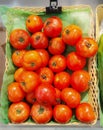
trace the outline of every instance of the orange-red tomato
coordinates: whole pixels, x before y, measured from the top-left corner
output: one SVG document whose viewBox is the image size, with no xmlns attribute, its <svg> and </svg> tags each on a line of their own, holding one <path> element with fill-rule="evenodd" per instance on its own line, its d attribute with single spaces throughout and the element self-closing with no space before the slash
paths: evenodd
<svg viewBox="0 0 103 130">
<path fill-rule="evenodd" d="M 44 23 L 43 30 L 46 36 L 50 37 L 51 38 L 56 37 L 60 35 L 62 30 L 62 22 L 60 18 L 56 16 L 52 16 L 52 17 L 47 18 Z"/>
<path fill-rule="evenodd" d="M 41 57 L 37 51 L 33 50 L 30 50 L 26 52 L 23 57 L 23 67 L 27 70 L 31 70 L 31 71 L 39 69 L 41 67 L 42 61 Z"/>
<path fill-rule="evenodd" d="M 88 72 L 84 70 L 77 70 L 79 71 L 74 71 L 71 76 L 70 82 L 72 87 L 79 92 L 84 92 L 88 90 L 90 81 L 90 76 L 89 72 Z"/>
<path fill-rule="evenodd" d="M 54 79 L 54 75 L 51 69 L 47 67 L 42 67 L 44 68 L 40 68 L 37 73 L 38 73 L 38 74 L 40 78 L 41 83 L 48 83 L 52 84 Z"/>
<path fill-rule="evenodd" d="M 28 104 L 24 102 L 19 102 L 17 103 L 12 103 L 9 108 L 8 111 L 8 116 L 9 120 L 13 123 L 22 123 L 28 119 L 30 114 L 30 108 Z"/>
<path fill-rule="evenodd" d="M 31 92 L 26 94 L 26 101 L 31 104 L 34 104 L 36 102 L 35 91 L 34 93 L 35 90 Z"/>
<path fill-rule="evenodd" d="M 53 117 L 56 122 L 61 123 L 65 123 L 69 122 L 72 117 L 72 110 L 66 105 L 60 104 L 55 106 L 54 105 L 53 113 Z"/>
<path fill-rule="evenodd" d="M 25 48 L 29 45 L 30 37 L 28 32 L 22 29 L 17 29 L 13 30 L 10 34 L 10 44 L 16 49 L 22 49 L 20 50 L 25 49 L 27 49 Z"/>
<path fill-rule="evenodd" d="M 63 31 L 62 34 L 62 38 L 65 43 L 69 45 L 73 45 L 72 46 L 76 45 L 76 44 L 82 37 L 82 31 L 80 27 L 76 25 L 68 25 L 70 26 L 66 26 Z"/>
<path fill-rule="evenodd" d="M 70 88 L 64 88 L 61 93 L 61 99 L 71 108 L 75 108 L 80 104 L 81 98 L 81 97 L 80 93 L 75 90 L 76 89 Z"/>
<path fill-rule="evenodd" d="M 79 55 L 75 52 L 72 52 L 68 54 L 67 57 L 67 66 L 70 70 L 74 71 L 79 70 L 84 68 L 86 64 L 86 58 L 83 57 Z"/>
<path fill-rule="evenodd" d="M 57 88 L 55 88 L 56 94 L 56 100 L 55 105 L 62 103 L 61 102 L 61 91 Z"/>
<path fill-rule="evenodd" d="M 41 30 L 43 26 L 43 21 L 41 17 L 36 15 L 29 15 L 26 20 L 26 26 L 29 32 L 34 33 L 40 31 L 41 31 Z"/>
<path fill-rule="evenodd" d="M 48 49 L 50 53 L 54 55 L 58 55 L 63 53 L 65 49 L 65 44 L 62 39 L 63 38 L 57 37 L 56 38 L 52 38 L 49 43 Z"/>
<path fill-rule="evenodd" d="M 20 67 L 22 67 L 23 59 L 23 57 L 26 52 L 26 50 L 17 50 L 13 52 L 12 56 L 12 60 L 15 66 Z"/>
<path fill-rule="evenodd" d="M 78 106 L 76 109 L 76 118 L 80 121 L 86 123 L 92 123 L 96 118 L 93 108 L 89 103 L 82 103 L 79 105 Z"/>
<path fill-rule="evenodd" d="M 93 56 L 97 53 L 98 49 L 98 45 L 96 41 L 92 38 L 88 37 L 90 38 L 83 38 L 79 41 L 78 42 L 76 45 L 76 50 L 77 54 L 78 54 L 86 58 L 89 58 Z"/>
<path fill-rule="evenodd" d="M 41 67 L 46 67 L 47 66 L 49 61 L 49 56 L 50 58 L 48 51 L 44 49 L 36 49 L 36 51 L 40 54 L 42 62 Z"/>
<path fill-rule="evenodd" d="M 39 77 L 36 72 L 30 71 L 25 71 L 23 72 L 22 72 L 20 81 L 18 82 L 20 82 L 20 86 L 23 90 L 24 92 L 29 93 L 35 90 L 36 86 L 37 88 L 40 83 L 40 81 Z"/>
<path fill-rule="evenodd" d="M 48 47 L 48 39 L 43 32 L 37 32 L 33 34 L 30 39 L 30 42 L 33 48 L 38 49 L 44 49 Z"/>
<path fill-rule="evenodd" d="M 58 73 L 54 76 L 54 86 L 59 89 L 61 90 L 67 87 L 69 87 L 70 83 L 70 74 L 67 72 L 63 71 Z"/>
<path fill-rule="evenodd" d="M 8 98 L 10 101 L 16 103 L 14 102 L 19 102 L 23 100 L 25 96 L 25 94 L 23 90 L 21 88 L 19 83 L 17 82 L 12 82 L 12 83 L 8 85 L 7 94 L 8 92 Z"/>
<path fill-rule="evenodd" d="M 66 68 L 66 60 L 65 56 L 61 55 L 55 55 L 51 57 L 49 61 L 49 65 L 50 69 L 54 72 L 60 72 L 65 70 Z"/>
<path fill-rule="evenodd" d="M 42 105 L 36 102 L 35 102 L 32 107 L 31 110 L 31 116 L 33 120 L 37 123 L 42 124 L 47 123 L 51 120 L 52 116 L 52 107 L 49 105 Z"/>
</svg>

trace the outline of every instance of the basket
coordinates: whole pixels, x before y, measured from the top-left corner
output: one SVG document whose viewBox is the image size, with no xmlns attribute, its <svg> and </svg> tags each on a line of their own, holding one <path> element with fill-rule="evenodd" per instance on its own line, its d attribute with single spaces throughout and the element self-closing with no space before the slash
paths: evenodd
<svg viewBox="0 0 103 130">
<path fill-rule="evenodd" d="M 94 125 L 97 121 L 98 117 L 98 109 L 99 111 L 98 107 L 99 105 L 98 96 L 99 92 L 98 87 L 97 72 L 96 57 L 96 56 L 92 57 L 88 60 L 88 70 L 90 74 L 91 78 L 91 80 L 88 93 L 88 101 L 93 107 L 94 111 L 96 115 L 96 118 L 94 122 L 90 124 L 87 125 Z M 88 36 L 93 37 L 94 37 L 94 19 L 92 10 L 90 6 L 86 5 L 76 5 L 78 6 L 73 6 L 63 7 L 62 10 L 65 11 L 75 10 L 79 8 L 79 9 L 83 10 L 84 9 L 88 9 L 90 10 L 89 14 L 90 12 L 89 16 L 90 14 L 90 28 L 88 32 Z M 29 12 L 37 14 L 41 12 L 41 13 L 44 12 L 45 12 L 45 8 L 41 8 L 27 7 L 15 7 L 12 9 L 22 11 L 26 12 L 24 11 L 29 11 Z M 45 126 L 63 126 L 78 125 L 83 126 L 87 124 L 84 124 L 80 122 L 72 122 L 65 124 L 61 124 L 63 125 L 53 122 L 51 122 L 46 124 L 43 126 L 47 125 Z M 34 125 L 38 126 L 38 124 L 32 123 L 31 122 L 27 123 L 29 122 L 25 123 L 27 122 L 20 124 L 21 125 Z M 6 67 L 5 71 L 6 73 L 9 67 L 8 62 L 8 57 L 6 57 Z M 7 29 L 7 39 L 6 43 L 8 41 L 9 37 L 8 38 L 10 31 L 9 33 Z M 11 124 L 10 122 L 9 124 Z"/>
</svg>

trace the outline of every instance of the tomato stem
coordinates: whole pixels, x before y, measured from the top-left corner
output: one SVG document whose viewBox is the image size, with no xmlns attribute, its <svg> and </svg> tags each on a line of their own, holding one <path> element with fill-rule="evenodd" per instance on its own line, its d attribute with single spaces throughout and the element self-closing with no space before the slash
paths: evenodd
<svg viewBox="0 0 103 130">
<path fill-rule="evenodd" d="M 87 41 L 86 40 L 85 44 L 87 48 L 90 48 L 91 46 L 91 44 Z"/>
<path fill-rule="evenodd" d="M 36 35 L 36 40 L 39 40 L 40 38 L 39 34 L 37 37 Z"/>
<path fill-rule="evenodd" d="M 68 29 L 65 31 L 67 35 L 68 34 L 69 34 L 70 31 Z"/>
<path fill-rule="evenodd" d="M 19 40 L 20 42 L 24 42 L 24 38 L 20 37 Z"/>
<path fill-rule="evenodd" d="M 44 79 L 46 79 L 46 75 L 42 75 L 40 76 Z"/>
<path fill-rule="evenodd" d="M 17 114 L 20 114 L 21 112 L 20 108 L 19 110 L 18 108 L 16 111 Z"/>
<path fill-rule="evenodd" d="M 40 105 L 39 111 L 38 109 L 39 114 L 42 114 L 44 111 L 44 107 Z"/>
</svg>

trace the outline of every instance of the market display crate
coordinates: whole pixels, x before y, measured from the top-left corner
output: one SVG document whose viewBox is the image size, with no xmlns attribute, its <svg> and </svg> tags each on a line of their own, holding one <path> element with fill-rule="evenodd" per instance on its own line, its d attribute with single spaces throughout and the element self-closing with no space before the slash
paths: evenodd
<svg viewBox="0 0 103 130">
<path fill-rule="evenodd" d="M 7 87 L 10 83 L 14 81 L 14 73 L 16 69 L 16 68 L 12 62 L 11 57 L 13 51 L 11 46 L 9 42 L 9 37 L 10 33 L 13 29 L 18 28 L 26 29 L 25 25 L 25 21 L 30 14 L 35 14 L 41 16 L 43 20 L 51 16 L 56 16 L 60 17 L 63 23 L 63 28 L 68 25 L 72 24 L 76 24 L 77 25 L 82 29 L 84 38 L 85 37 L 87 36 L 90 37 L 94 37 L 94 15 L 90 6 L 86 5 L 76 5 L 78 6 L 74 6 L 62 7 L 62 12 L 60 13 L 46 14 L 45 12 L 45 8 L 25 7 L 16 7 L 12 8 L 4 7 L 0 7 L 0 14 L 2 18 L 3 22 L 6 27 L 6 36 L 5 55 L 6 58 L 5 63 L 5 70 L 3 78 L 3 83 L 2 83 L 0 103 L 1 104 L 0 111 L 0 122 L 4 123 L 5 124 L 12 124 L 8 118 L 8 109 L 10 102 L 8 101 L 7 92 Z M 87 62 L 86 69 L 89 72 L 91 79 L 90 78 L 89 90 L 84 93 L 81 94 L 82 98 L 82 101 L 80 102 L 87 102 L 91 104 L 94 110 L 96 117 L 96 119 L 91 123 L 89 125 L 93 125 L 97 122 L 99 112 L 99 102 L 98 98 L 99 92 L 97 74 L 97 70 L 96 55 L 93 57 L 89 58 Z M 65 124 L 61 124 L 57 123 L 53 120 L 46 124 L 43 125 L 46 126 L 57 126 L 64 126 L 77 125 L 81 126 L 88 125 L 84 123 L 79 122 L 76 118 L 74 114 L 71 120 L 71 121 Z M 30 117 L 26 122 L 19 124 L 22 125 L 39 125 L 32 121 Z M 73 51 L 72 47 L 67 47 L 66 52 L 67 53 L 71 52 L 72 49 Z"/>
</svg>

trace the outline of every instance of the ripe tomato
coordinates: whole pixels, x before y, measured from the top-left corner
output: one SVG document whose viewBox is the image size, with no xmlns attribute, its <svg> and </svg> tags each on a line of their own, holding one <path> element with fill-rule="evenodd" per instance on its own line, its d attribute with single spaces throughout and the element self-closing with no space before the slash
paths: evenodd
<svg viewBox="0 0 103 130">
<path fill-rule="evenodd" d="M 68 54 L 67 57 L 67 65 L 68 69 L 73 70 L 71 71 L 75 71 L 78 70 L 83 69 L 86 64 L 86 58 L 83 57 L 79 55 L 75 52 L 72 52 Z"/>
<path fill-rule="evenodd" d="M 17 50 L 13 52 L 12 56 L 12 60 L 15 66 L 20 67 L 22 67 L 23 57 L 26 52 L 26 50 Z"/>
<path fill-rule="evenodd" d="M 63 38 L 57 37 L 52 39 L 51 39 L 49 43 L 48 49 L 50 53 L 54 55 L 58 55 L 63 53 L 65 49 L 65 44 L 62 39 Z"/>
<path fill-rule="evenodd" d="M 72 87 L 79 92 L 83 92 L 87 91 L 89 87 L 90 77 L 89 73 L 87 71 L 83 70 L 79 70 L 77 71 L 76 71 L 72 73 L 70 82 Z"/>
<path fill-rule="evenodd" d="M 79 41 L 78 42 L 76 45 L 76 49 L 77 53 L 78 54 L 84 57 L 89 58 L 95 55 L 98 50 L 98 45 L 96 41 L 92 38 L 83 38 Z"/>
<path fill-rule="evenodd" d="M 75 108 L 80 104 L 81 98 L 81 94 L 80 96 L 79 91 L 78 93 L 75 89 L 71 88 L 64 88 L 61 93 L 61 99 L 71 108 Z"/>
<path fill-rule="evenodd" d="M 29 93 L 35 90 L 36 87 L 40 84 L 40 80 L 39 77 L 36 72 L 30 71 L 24 71 L 23 73 L 22 71 L 20 82 L 19 80 L 20 84 L 20 85 L 24 92 Z"/>
<path fill-rule="evenodd" d="M 19 82 L 21 79 L 21 75 L 23 71 L 24 73 L 25 69 L 21 67 L 19 68 L 15 71 L 14 76 L 15 81 Z"/>
<path fill-rule="evenodd" d="M 42 61 L 41 57 L 37 51 L 34 50 L 30 50 L 26 52 L 23 58 L 23 67 L 27 70 L 33 70 L 31 71 L 39 69 L 40 66 L 41 68 Z"/>
<path fill-rule="evenodd" d="M 10 44 L 16 49 L 24 49 L 29 45 L 30 37 L 27 31 L 26 31 L 22 29 L 16 29 L 12 31 L 10 35 Z"/>
<path fill-rule="evenodd" d="M 61 123 L 65 123 L 69 122 L 72 117 L 72 111 L 67 105 L 59 104 L 60 105 L 56 105 L 53 110 L 53 117 L 56 122 Z"/>
<path fill-rule="evenodd" d="M 45 104 L 46 105 L 51 104 L 49 105 L 54 105 L 56 98 L 56 93 L 54 88 L 51 84 L 47 83 L 43 83 L 41 84 L 35 89 L 35 93 L 36 99 L 40 104 Z"/>
<path fill-rule="evenodd" d="M 76 109 L 76 118 L 80 121 L 86 123 L 92 123 L 95 119 L 96 117 L 94 111 L 92 107 L 89 103 L 81 103 L 81 105 L 80 103 Z"/>
<path fill-rule="evenodd" d="M 12 83 L 8 85 L 8 90 L 7 88 L 8 95 L 8 99 L 12 102 L 18 102 L 23 100 L 25 96 L 25 94 L 23 90 L 21 88 L 19 83 L 17 82 L 12 82 Z"/>
<path fill-rule="evenodd" d="M 42 105 L 36 102 L 35 102 L 32 107 L 31 110 L 31 116 L 33 120 L 37 123 L 42 124 L 47 123 L 51 120 L 52 116 L 52 107 L 49 105 Z"/>
<path fill-rule="evenodd" d="M 50 69 L 54 72 L 60 72 L 66 69 L 66 58 L 62 55 L 55 55 L 51 57 L 49 61 L 49 65 Z"/>
<path fill-rule="evenodd" d="M 61 91 L 57 88 L 55 88 L 56 94 L 56 100 L 55 105 L 62 103 L 61 102 Z"/>
<path fill-rule="evenodd" d="M 36 49 L 36 51 L 40 54 L 42 62 L 41 67 L 46 67 L 48 65 L 49 59 L 49 53 L 44 49 Z"/>
<path fill-rule="evenodd" d="M 48 83 L 52 84 L 54 77 L 54 75 L 51 69 L 47 67 L 42 67 L 44 68 L 40 68 L 37 73 L 38 73 L 41 83 Z"/>
<path fill-rule="evenodd" d="M 62 30 L 62 22 L 60 18 L 56 16 L 52 16 L 52 17 L 47 18 L 44 23 L 43 30 L 46 36 L 50 37 L 51 38 L 59 36 Z"/>
<path fill-rule="evenodd" d="M 69 45 L 73 45 L 72 46 L 76 45 L 76 44 L 82 37 L 82 31 L 80 27 L 76 25 L 71 25 L 67 26 L 63 31 L 62 34 L 62 38 L 65 43 Z"/>
<path fill-rule="evenodd" d="M 31 92 L 26 94 L 26 101 L 31 104 L 34 104 L 36 101 L 35 92 L 33 91 Z"/>
<path fill-rule="evenodd" d="M 43 26 L 43 22 L 41 17 L 36 15 L 32 15 L 28 16 L 28 18 L 26 20 L 26 26 L 29 32 L 34 33 L 40 31 L 41 31 L 41 30 Z"/>
<path fill-rule="evenodd" d="M 28 104 L 24 102 L 20 102 L 16 103 L 12 103 L 9 108 L 8 111 L 8 117 L 12 123 L 21 123 L 27 120 L 30 114 L 30 108 Z"/>
<path fill-rule="evenodd" d="M 57 73 L 54 77 L 54 86 L 59 89 L 61 90 L 67 87 L 69 87 L 70 83 L 70 74 L 64 71 L 62 72 Z"/>
<path fill-rule="evenodd" d="M 48 39 L 43 32 L 37 32 L 33 34 L 30 39 L 30 42 L 33 48 L 38 49 L 44 49 L 48 47 Z"/>
</svg>

